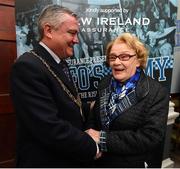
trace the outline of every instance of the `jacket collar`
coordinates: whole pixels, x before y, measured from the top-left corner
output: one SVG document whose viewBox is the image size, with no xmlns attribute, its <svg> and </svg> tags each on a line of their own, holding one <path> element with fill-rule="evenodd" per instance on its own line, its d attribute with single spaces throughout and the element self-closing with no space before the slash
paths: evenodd
<svg viewBox="0 0 180 169">
<path fill-rule="evenodd" d="M 49 48 L 46 44 L 41 41 L 40 40 L 39 44 L 44 47 L 53 58 L 58 64 L 60 63 L 61 59 Z"/>
<path fill-rule="evenodd" d="M 145 74 L 143 70 L 142 69 L 139 81 L 137 82 L 136 93 L 137 99 L 140 100 L 146 96 L 149 92 L 149 83 L 148 78 Z"/>
</svg>

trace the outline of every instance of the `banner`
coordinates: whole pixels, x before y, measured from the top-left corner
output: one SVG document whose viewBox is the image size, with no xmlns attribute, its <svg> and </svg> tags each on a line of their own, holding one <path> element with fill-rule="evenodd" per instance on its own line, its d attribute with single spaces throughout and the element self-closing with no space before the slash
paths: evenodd
<svg viewBox="0 0 180 169">
<path fill-rule="evenodd" d="M 171 79 L 173 64 L 173 58 L 175 42 L 176 21 L 177 17 L 177 2 L 172 0 L 97 0 L 37 0 L 29 1 L 28 3 L 22 0 L 16 0 L 16 16 L 17 24 L 16 28 L 17 36 L 17 50 L 19 55 L 32 48 L 37 42 L 37 30 L 36 19 L 41 9 L 47 4 L 58 4 L 69 8 L 75 12 L 79 17 L 80 26 L 79 39 L 80 43 L 74 46 L 74 57 L 67 59 L 74 82 L 79 90 L 79 94 L 83 101 L 91 101 L 96 99 L 97 89 L 99 81 L 107 74 L 111 73 L 111 69 L 107 67 L 105 62 L 106 60 L 105 52 L 106 46 L 110 41 L 119 35 L 124 32 L 130 32 L 138 37 L 146 45 L 149 50 L 149 56 L 145 73 L 155 79 L 156 79 L 164 85 L 170 90 L 171 84 Z"/>
</svg>

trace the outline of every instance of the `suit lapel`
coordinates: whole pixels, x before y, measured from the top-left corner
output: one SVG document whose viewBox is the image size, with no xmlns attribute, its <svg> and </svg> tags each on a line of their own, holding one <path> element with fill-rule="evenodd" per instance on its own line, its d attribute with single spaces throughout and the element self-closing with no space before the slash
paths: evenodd
<svg viewBox="0 0 180 169">
<path fill-rule="evenodd" d="M 34 49 L 35 52 L 47 62 L 47 63 L 58 77 L 62 80 L 65 85 L 76 98 L 77 95 L 76 89 L 75 87 L 72 81 L 71 83 L 68 78 L 65 74 L 62 68 L 53 58 L 45 48 L 38 44 L 37 48 Z"/>
</svg>

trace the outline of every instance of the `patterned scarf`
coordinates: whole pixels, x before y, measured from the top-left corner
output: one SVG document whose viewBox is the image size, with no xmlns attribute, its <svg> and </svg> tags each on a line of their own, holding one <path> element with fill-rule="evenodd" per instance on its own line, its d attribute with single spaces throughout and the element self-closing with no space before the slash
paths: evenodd
<svg viewBox="0 0 180 169">
<path fill-rule="evenodd" d="M 123 84 L 113 78 L 112 77 L 111 86 L 111 93 L 106 90 L 105 95 L 108 96 L 109 99 L 107 101 L 107 97 L 101 97 L 100 102 L 100 108 L 102 125 L 103 125 L 105 129 L 108 129 L 109 127 L 110 122 L 114 120 L 117 117 L 124 111 L 131 106 L 136 103 L 136 97 L 135 90 L 137 82 L 139 79 L 141 70 L 138 67 L 135 74 L 127 81 Z M 105 106 L 106 103 L 106 108 Z"/>
</svg>

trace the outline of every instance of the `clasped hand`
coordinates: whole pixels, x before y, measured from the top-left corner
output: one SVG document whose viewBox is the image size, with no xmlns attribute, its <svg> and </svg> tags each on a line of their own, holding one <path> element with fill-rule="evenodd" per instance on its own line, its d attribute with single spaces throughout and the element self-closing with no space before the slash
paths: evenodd
<svg viewBox="0 0 180 169">
<path fill-rule="evenodd" d="M 92 129 L 89 129 L 85 131 L 86 133 L 90 135 L 97 144 L 99 144 L 100 138 L 100 132 L 96 130 Z M 101 157 L 102 156 L 102 152 L 99 151 L 96 155 L 95 159 L 97 159 Z"/>
<path fill-rule="evenodd" d="M 86 133 L 90 135 L 97 144 L 99 143 L 100 137 L 100 132 L 96 130 L 92 129 L 89 129 L 85 131 Z"/>
</svg>

